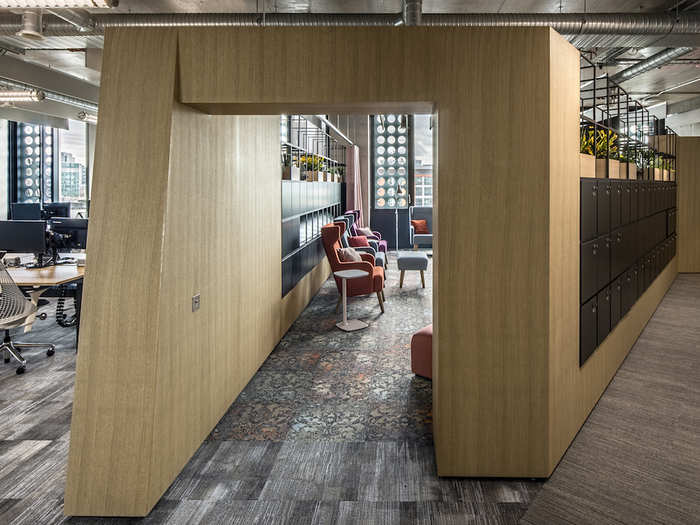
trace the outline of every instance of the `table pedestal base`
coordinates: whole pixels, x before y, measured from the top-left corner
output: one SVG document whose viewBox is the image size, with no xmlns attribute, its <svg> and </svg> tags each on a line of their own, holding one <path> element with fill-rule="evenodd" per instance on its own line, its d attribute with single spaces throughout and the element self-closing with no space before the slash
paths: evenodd
<svg viewBox="0 0 700 525">
<path fill-rule="evenodd" d="M 368 327 L 368 324 L 360 320 L 356 319 L 351 320 L 343 321 L 336 323 L 336 326 L 342 330 L 349 332 L 359 330 Z"/>
</svg>

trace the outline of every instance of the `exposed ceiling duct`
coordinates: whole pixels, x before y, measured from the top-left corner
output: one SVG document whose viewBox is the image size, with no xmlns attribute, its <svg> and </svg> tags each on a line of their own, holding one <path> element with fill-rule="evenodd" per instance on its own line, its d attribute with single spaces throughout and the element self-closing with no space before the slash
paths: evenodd
<svg viewBox="0 0 700 525">
<path fill-rule="evenodd" d="M 660 67 L 672 61 L 677 58 L 686 54 L 693 50 L 693 48 L 687 47 L 682 47 L 678 48 L 672 48 L 666 49 L 647 58 L 611 76 L 610 79 L 618 83 L 623 82 L 650 70 Z"/>
<path fill-rule="evenodd" d="M 40 10 L 36 11 L 27 10 L 22 13 L 21 18 L 21 26 L 16 29 L 16 34 L 19 36 L 32 39 L 39 39 L 43 37 L 42 32 L 43 27 L 42 18 L 42 14 Z"/>
<path fill-rule="evenodd" d="M 422 0 L 403 0 L 403 21 L 406 26 L 414 26 L 421 25 L 422 13 Z"/>
<path fill-rule="evenodd" d="M 59 102 L 85 110 L 93 112 L 97 112 L 98 105 L 87 101 L 41 88 L 42 98 L 43 99 Z M 0 87 L 8 89 L 24 91 L 25 92 L 35 92 L 38 88 L 34 86 L 13 80 L 4 78 L 0 78 Z"/>
<path fill-rule="evenodd" d="M 419 16 L 421 25 L 430 26 L 491 27 L 542 27 L 551 26 L 561 34 L 570 35 L 700 35 L 700 14 L 684 13 L 677 16 L 665 13 L 575 14 L 568 13 L 554 14 L 515 13 L 509 14 L 418 14 L 415 7 L 421 3 L 407 0 L 406 9 L 414 19 Z M 226 13 L 210 14 L 188 13 L 167 14 L 105 14 L 93 15 L 94 27 L 91 31 L 80 31 L 74 24 L 49 16 L 44 17 L 44 36 L 80 36 L 90 34 L 102 34 L 108 27 L 171 27 L 260 26 L 262 19 L 258 13 Z M 301 13 L 266 13 L 265 26 L 393 26 L 400 15 L 384 14 L 323 14 Z M 21 16 L 5 12 L 0 17 L 0 35 L 14 34 L 21 28 Z"/>
</svg>

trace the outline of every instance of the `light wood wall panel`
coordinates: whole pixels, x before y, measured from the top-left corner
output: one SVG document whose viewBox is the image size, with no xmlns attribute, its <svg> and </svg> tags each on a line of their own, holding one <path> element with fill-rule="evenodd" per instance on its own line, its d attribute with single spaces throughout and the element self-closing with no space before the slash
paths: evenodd
<svg viewBox="0 0 700 525">
<path fill-rule="evenodd" d="M 150 498 L 157 500 L 241 391 L 278 341 L 281 286 L 281 195 L 279 153 L 279 117 L 210 116 L 176 102 L 174 106 L 170 152 L 170 172 L 167 191 L 161 278 L 158 360 L 155 390 L 154 425 L 154 443 L 161 449 L 151 456 Z M 201 309 L 192 313 L 192 297 L 200 293 Z"/>
<path fill-rule="evenodd" d="M 117 31 L 107 33 L 103 85 L 97 142 L 89 252 L 71 438 L 65 510 L 67 515 L 142 516 L 148 513 L 330 273 L 327 262 L 320 264 L 285 297 L 281 298 L 281 199 L 278 116 L 210 116 L 175 101 L 176 33 L 169 31 Z M 192 313 L 192 295 L 199 293 L 201 308 Z M 149 55 L 135 66 L 132 57 Z M 142 85 L 145 91 L 131 91 L 133 85 Z"/>
<path fill-rule="evenodd" d="M 559 35 L 552 32 L 550 36 L 549 73 L 549 202 L 549 224 L 548 269 L 549 275 L 548 386 L 548 434 L 547 467 L 544 475 L 549 475 L 573 436 L 566 443 L 563 450 L 559 441 L 558 424 L 555 414 L 568 409 L 567 400 L 555 394 L 560 382 L 571 381 L 569 376 L 578 373 L 579 351 L 578 339 L 579 327 L 580 180 L 579 175 L 579 53 Z M 578 425 L 582 424 L 584 419 L 579 418 Z"/>
<path fill-rule="evenodd" d="M 91 262 L 86 269 L 65 501 L 66 514 L 105 515 L 145 515 L 154 504 L 149 489 L 149 468 L 153 451 L 153 410 L 155 402 L 162 251 L 162 238 L 169 163 L 172 103 L 175 89 L 176 35 L 166 29 L 145 32 L 107 31 L 101 87 L 100 123 L 97 132 L 88 247 Z"/>
<path fill-rule="evenodd" d="M 91 257 L 85 302 L 102 316 L 86 316 L 79 365 L 66 509 L 73 514 L 138 514 L 147 512 L 208 430 L 329 273 L 322 263 L 283 301 L 280 297 L 279 197 L 273 207 L 258 199 L 257 186 L 268 187 L 267 154 L 278 163 L 277 134 L 264 118 L 221 117 L 202 115 L 184 105 L 215 114 L 287 111 L 292 108 L 323 108 L 324 112 L 382 111 L 413 107 L 435 112 L 439 136 L 434 291 L 434 423 L 438 472 L 442 475 L 536 477 L 547 476 L 631 345 L 676 268 L 666 270 L 622 324 L 579 372 L 570 367 L 578 347 L 578 207 L 577 160 L 578 56 L 570 45 L 546 28 L 413 28 L 261 28 L 123 29 L 108 32 L 95 183 L 97 205 L 135 211 L 122 217 L 130 231 L 153 239 L 153 254 L 136 285 L 120 290 L 129 277 L 120 257 Z M 91 251 L 115 254 L 110 235 L 120 235 L 121 229 L 97 211 L 97 230 L 91 230 Z M 240 220 L 253 216 L 269 237 L 263 255 Z M 120 336 L 131 331 L 130 319 L 153 353 L 140 346 L 123 348 Z M 143 79 L 157 79 L 158 87 L 126 101 L 128 89 Z M 109 447 L 118 429 L 138 429 L 137 437 L 116 438 L 121 447 Z M 215 186 L 225 189 L 202 211 L 205 193 Z M 202 311 L 190 313 L 191 295 L 202 293 Z M 184 245 L 179 233 L 201 231 L 202 238 Z M 114 319 L 104 314 L 126 310 L 135 302 L 134 313 Z M 309 81 L 309 71 L 332 70 L 334 74 Z M 144 357 L 152 367 L 129 376 Z M 128 240 L 135 249 L 143 245 L 143 236 Z M 168 84 L 174 73 L 176 45 L 179 77 Z M 173 107 L 173 85 L 179 85 L 177 101 Z M 120 135 L 139 130 L 121 144 Z"/>
<path fill-rule="evenodd" d="M 180 46 L 182 101 L 213 113 L 265 109 L 284 111 L 300 107 L 372 112 L 407 107 L 436 108 L 438 116 L 440 182 L 436 217 L 439 225 L 435 246 L 436 290 L 434 314 L 436 365 L 434 385 L 435 430 L 439 473 L 445 475 L 544 475 L 547 463 L 547 368 L 548 293 L 549 61 L 550 33 L 548 29 L 372 28 L 282 28 L 273 32 L 181 29 Z M 307 70 L 335 64 L 334 73 L 326 81 L 309 83 Z M 358 81 L 357 72 L 362 70 L 369 81 Z"/>
<path fill-rule="evenodd" d="M 677 142 L 677 170 L 678 192 L 678 213 L 677 217 L 678 243 L 679 272 L 700 272 L 700 137 L 678 137 Z"/>
</svg>

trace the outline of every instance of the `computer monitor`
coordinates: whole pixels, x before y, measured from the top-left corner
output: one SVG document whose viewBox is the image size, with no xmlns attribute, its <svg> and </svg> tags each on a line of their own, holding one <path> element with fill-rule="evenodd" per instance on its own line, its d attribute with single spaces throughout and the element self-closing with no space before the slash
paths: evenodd
<svg viewBox="0 0 700 525">
<path fill-rule="evenodd" d="M 39 203 L 11 203 L 11 218 L 14 220 L 41 220 L 41 207 Z"/>
<path fill-rule="evenodd" d="M 66 235 L 69 237 L 64 244 L 63 248 L 72 249 L 85 249 L 87 243 L 88 219 L 70 218 L 54 218 L 49 221 L 51 231 L 58 234 Z"/>
<path fill-rule="evenodd" d="M 44 219 L 51 219 L 55 217 L 70 217 L 71 207 L 71 202 L 55 202 L 53 203 L 44 203 L 43 212 L 44 210 Z"/>
<path fill-rule="evenodd" d="M 19 253 L 26 253 L 43 254 L 47 251 L 46 236 L 46 221 L 39 221 L 10 220 L 12 221 L 0 221 L 0 251 Z"/>
</svg>

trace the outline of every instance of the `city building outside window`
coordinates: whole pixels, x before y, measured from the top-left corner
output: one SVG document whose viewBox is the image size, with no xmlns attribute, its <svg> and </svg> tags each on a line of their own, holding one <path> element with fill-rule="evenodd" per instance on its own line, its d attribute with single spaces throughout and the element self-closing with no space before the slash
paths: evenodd
<svg viewBox="0 0 700 525">
<path fill-rule="evenodd" d="M 433 136 L 431 126 L 431 115 L 415 115 L 413 120 L 414 126 L 413 132 L 414 142 L 414 185 L 415 205 L 429 207 L 433 206 Z"/>
<path fill-rule="evenodd" d="M 87 164 L 87 126 L 84 122 L 69 121 L 69 130 L 59 130 L 60 166 L 58 176 L 58 194 L 54 200 L 61 202 L 71 202 L 71 215 L 87 217 L 88 183 Z"/>
</svg>

